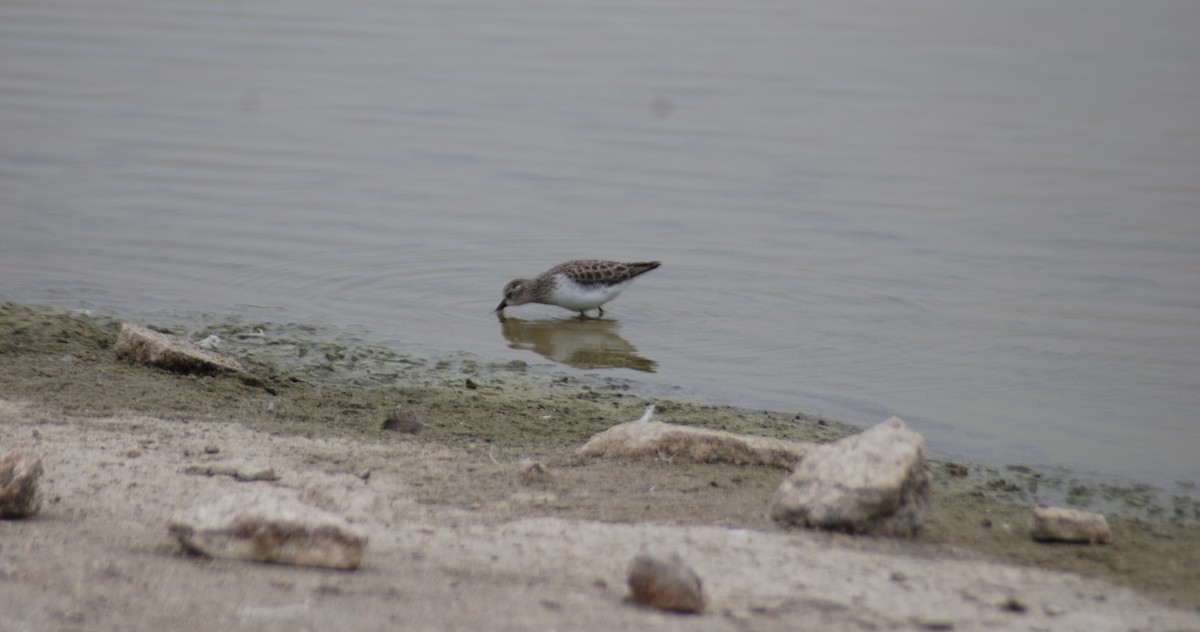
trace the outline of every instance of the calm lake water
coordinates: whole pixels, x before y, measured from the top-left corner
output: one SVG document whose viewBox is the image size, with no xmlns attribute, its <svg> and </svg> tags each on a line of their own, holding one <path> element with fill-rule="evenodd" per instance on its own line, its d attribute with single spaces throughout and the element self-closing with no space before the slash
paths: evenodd
<svg viewBox="0 0 1200 632">
<path fill-rule="evenodd" d="M 945 0 L 818 2 L 808 0 L 404 1 L 0 0 L 0 298 L 160 318 L 188 312 L 360 327 L 384 340 L 642 380 L 733 403 L 823 414 L 866 425 L 898 414 L 920 430 L 935 451 L 996 463 L 1060 464 L 1105 476 L 1131 477 L 1167 486 L 1200 479 L 1200 6 L 1192 0 Z M 581 322 L 552 307 L 514 307 L 503 324 L 491 313 L 505 281 L 578 257 L 665 261 L 611 304 L 603 321 Z"/>
</svg>

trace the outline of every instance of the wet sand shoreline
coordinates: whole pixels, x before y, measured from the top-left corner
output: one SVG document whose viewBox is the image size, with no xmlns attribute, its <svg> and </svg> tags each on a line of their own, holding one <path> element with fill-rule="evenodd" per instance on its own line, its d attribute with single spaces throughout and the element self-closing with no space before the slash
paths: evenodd
<svg viewBox="0 0 1200 632">
<path fill-rule="evenodd" d="M 453 354 L 431 361 L 378 349 L 271 336 L 270 331 L 225 349 L 265 378 L 259 386 L 223 376 L 180 376 L 118 362 L 111 353 L 116 321 L 9 304 L 0 307 L 0 393 L 6 405 L 4 447 L 17 442 L 53 451 L 52 435 L 101 433 L 124 451 L 92 456 L 112 471 L 150 464 L 158 452 L 162 468 L 148 470 L 142 485 L 149 490 L 178 475 L 179 459 L 196 459 L 207 441 L 215 441 L 230 459 L 243 437 L 262 459 L 277 459 L 302 479 L 308 457 L 314 472 L 376 483 L 393 475 L 403 479 L 404 508 L 440 525 L 452 518 L 477 529 L 508 529 L 542 520 L 624 525 L 634 529 L 731 529 L 769 537 L 813 539 L 831 546 L 917 560 L 999 562 L 1074 573 L 1133 589 L 1155 603 L 1196 611 L 1200 606 L 1200 536 L 1193 507 L 1180 500 L 1161 508 L 1158 521 L 1113 517 L 1113 546 L 1045 546 L 1029 540 L 1029 487 L 1049 482 L 1017 467 L 999 473 L 967 463 L 931 461 L 936 497 L 922 535 L 912 542 L 783 531 L 766 518 L 766 500 L 785 473 L 775 469 L 662 462 L 613 464 L 578 459 L 573 449 L 595 433 L 638 416 L 649 399 L 628 381 L 599 378 L 592 381 L 530 371 L 520 363 L 492 364 Z M 752 410 L 655 397 L 660 420 L 807 441 L 830 441 L 855 430 L 834 421 L 792 413 Z M 18 523 L 16 529 L 33 538 L 41 521 L 67 528 L 72 495 L 54 492 L 55 483 L 69 486 L 60 474 L 48 476 L 51 500 L 41 517 Z M 555 474 L 552 488 L 524 488 L 511 476 L 518 463 L 539 460 Z M 416 437 L 383 431 L 380 422 L 398 406 L 423 418 L 426 430 Z M 177 556 L 160 525 L 145 526 L 152 539 L 140 552 L 167 564 L 195 565 Z M 732 598 L 725 598 L 717 623 L 737 622 L 744 613 Z M 611 576 L 593 598 L 610 601 L 624 588 Z M 430 614 L 429 627 L 459 626 Z M 16 596 L 20 582 L 5 582 L 0 590 Z M 327 444 L 337 444 L 347 455 L 329 456 Z M 390 461 L 390 453 L 411 462 L 403 467 Z M 290 446 L 273 457 L 272 442 Z M 849 626 L 855 619 L 849 615 L 832 625 Z M 237 323 L 229 333 L 257 329 Z M 117 574 L 142 578 L 136 570 L 124 569 Z M 261 355 L 242 353 L 251 346 L 264 350 Z M 54 603 L 39 601 L 45 612 Z M 562 597 L 544 597 L 561 605 Z"/>
</svg>

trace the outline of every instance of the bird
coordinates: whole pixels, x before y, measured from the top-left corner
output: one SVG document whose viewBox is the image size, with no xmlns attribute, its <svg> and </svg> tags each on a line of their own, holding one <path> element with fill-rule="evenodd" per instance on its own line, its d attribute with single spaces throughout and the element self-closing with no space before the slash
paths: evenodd
<svg viewBox="0 0 1200 632">
<path fill-rule="evenodd" d="M 548 304 L 579 312 L 584 317 L 587 310 L 597 309 L 599 317 L 604 315 L 602 305 L 614 299 L 637 277 L 659 267 L 661 261 L 635 262 L 626 263 L 614 261 L 582 259 L 564 262 L 543 272 L 533 279 L 517 278 L 506 284 L 503 291 L 503 299 L 494 311 L 501 314 L 506 307 L 530 303 Z"/>
</svg>

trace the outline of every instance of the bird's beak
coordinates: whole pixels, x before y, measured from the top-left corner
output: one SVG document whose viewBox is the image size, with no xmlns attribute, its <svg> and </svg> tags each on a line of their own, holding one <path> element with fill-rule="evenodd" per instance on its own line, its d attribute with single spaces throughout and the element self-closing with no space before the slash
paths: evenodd
<svg viewBox="0 0 1200 632">
<path fill-rule="evenodd" d="M 498 306 L 494 311 L 495 312 L 501 312 L 507 307 L 507 303 L 506 300 L 502 300 Z"/>
</svg>

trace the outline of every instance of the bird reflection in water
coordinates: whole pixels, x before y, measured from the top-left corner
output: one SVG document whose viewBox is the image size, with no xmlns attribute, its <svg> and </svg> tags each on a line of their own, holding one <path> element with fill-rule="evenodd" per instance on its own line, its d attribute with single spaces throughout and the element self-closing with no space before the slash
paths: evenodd
<svg viewBox="0 0 1200 632">
<path fill-rule="evenodd" d="M 625 368 L 654 373 L 656 366 L 655 362 L 638 354 L 636 348 L 617 333 L 618 324 L 615 320 L 595 318 L 557 318 L 530 320 L 501 316 L 500 320 L 503 334 L 511 348 L 531 350 L 551 360 L 582 369 L 607 368 Z"/>
</svg>

